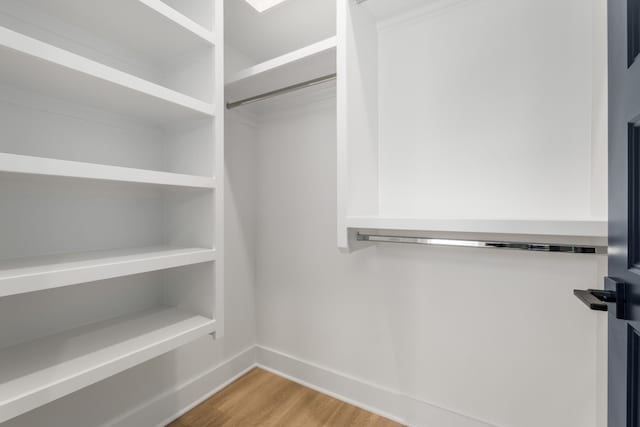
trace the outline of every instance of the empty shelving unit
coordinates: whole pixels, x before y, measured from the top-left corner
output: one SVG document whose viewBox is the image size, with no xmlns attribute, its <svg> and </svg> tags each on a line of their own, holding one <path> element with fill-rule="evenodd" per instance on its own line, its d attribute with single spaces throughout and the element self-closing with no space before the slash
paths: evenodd
<svg viewBox="0 0 640 427">
<path fill-rule="evenodd" d="M 607 236 L 606 187 L 606 127 L 591 118 L 601 117 L 605 102 L 597 88 L 604 82 L 604 60 L 591 44 L 594 30 L 590 8 L 574 2 L 550 21 L 547 13 L 557 4 L 548 0 L 530 3 L 520 0 L 493 7 L 468 1 L 368 0 L 339 2 L 337 35 L 338 68 L 338 247 L 352 248 L 359 232 L 382 235 L 534 242 L 606 246 Z M 571 19 L 575 34 L 568 36 L 565 25 Z M 546 26 L 542 36 L 531 38 L 540 25 Z M 465 28 L 453 35 L 451 28 Z M 491 11 L 500 9 L 500 17 Z"/>
<path fill-rule="evenodd" d="M 287 89 L 313 82 L 317 84 L 333 80 L 336 76 L 336 57 L 337 41 L 335 31 L 335 4 L 331 2 L 320 2 L 305 0 L 298 0 L 294 2 L 285 2 L 260 14 L 246 1 L 231 2 L 227 5 L 226 18 L 229 22 L 243 23 L 242 25 L 228 28 L 226 39 L 229 48 L 227 52 L 228 64 L 225 81 L 225 94 L 228 107 L 235 108 L 288 92 Z M 249 33 L 244 28 L 253 28 Z"/>
<path fill-rule="evenodd" d="M 267 94 L 317 79 L 326 79 L 335 77 L 336 63 L 336 38 L 332 37 L 283 55 L 249 67 L 239 71 L 226 80 L 226 96 L 236 102 L 258 98 Z"/>
<path fill-rule="evenodd" d="M 8 1 L 0 5 L 0 175 L 0 323 L 0 423 L 204 336 L 223 334 L 223 220 L 224 163 L 223 0 L 131 0 L 101 1 L 49 0 Z"/>
</svg>

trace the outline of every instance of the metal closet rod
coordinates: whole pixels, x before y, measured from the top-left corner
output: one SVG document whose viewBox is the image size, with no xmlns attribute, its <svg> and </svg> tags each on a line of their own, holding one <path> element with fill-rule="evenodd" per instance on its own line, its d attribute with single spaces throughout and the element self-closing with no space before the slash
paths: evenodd
<svg viewBox="0 0 640 427">
<path fill-rule="evenodd" d="M 261 101 L 271 98 L 317 85 L 337 79 L 337 73 L 327 75 L 275 90 L 251 97 L 233 102 L 229 102 L 225 105 L 227 109 L 231 109 Z"/>
<path fill-rule="evenodd" d="M 436 238 L 383 235 L 368 234 L 357 232 L 357 241 L 393 243 L 403 243 L 440 246 L 466 247 L 516 250 L 520 250 L 540 252 L 563 253 L 590 254 L 607 254 L 607 246 L 587 245 L 557 244 L 518 242 L 471 240 L 447 239 Z"/>
</svg>

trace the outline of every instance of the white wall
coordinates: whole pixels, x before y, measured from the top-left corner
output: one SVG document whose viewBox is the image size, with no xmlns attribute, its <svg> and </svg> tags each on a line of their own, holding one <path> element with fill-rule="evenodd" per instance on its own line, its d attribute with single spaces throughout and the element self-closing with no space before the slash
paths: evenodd
<svg viewBox="0 0 640 427">
<path fill-rule="evenodd" d="M 587 310 L 570 295 L 573 288 L 599 287 L 605 260 L 587 256 L 494 252 L 474 249 L 436 249 L 410 246 L 382 246 L 347 254 L 338 253 L 334 234 L 336 218 L 336 121 L 334 99 L 296 110 L 295 114 L 279 113 L 264 118 L 256 130 L 238 115 L 229 116 L 227 121 L 226 335 L 219 343 L 206 338 L 45 406 L 5 424 L 7 427 L 91 427 L 101 425 L 144 427 L 158 424 L 252 363 L 253 353 L 247 352 L 240 363 L 224 369 L 224 375 L 207 375 L 221 363 L 255 344 L 254 325 L 257 323 L 257 344 L 345 375 L 344 376 L 409 398 L 421 408 L 433 408 L 412 413 L 400 406 L 392 415 L 426 426 L 439 412 L 437 405 L 470 417 L 462 424 L 431 423 L 438 427 L 486 426 L 468 423 L 476 419 L 501 427 L 596 427 L 596 418 L 602 419 L 602 387 L 598 391 L 598 357 L 602 356 L 602 336 L 596 335 L 597 315 Z M 193 378 L 205 378 L 197 388 L 202 394 L 187 393 Z M 256 318 L 254 318 L 254 279 L 256 278 Z"/>
<path fill-rule="evenodd" d="M 594 427 L 603 416 L 601 391 L 596 388 L 602 378 L 602 336 L 598 336 L 598 317 L 573 297 L 573 288 L 599 287 L 605 271 L 605 257 L 511 252 L 456 248 L 431 248 L 400 245 L 374 247 L 349 254 L 339 253 L 336 246 L 336 119 L 334 102 L 326 102 L 290 116 L 280 113 L 263 118 L 258 130 L 257 303 L 258 345 L 343 375 L 350 379 L 393 391 L 429 408 L 435 405 L 487 423 L 473 423 L 473 419 L 441 425 L 424 410 L 422 414 L 392 413 L 417 425 L 451 427 L 495 425 L 501 427 Z M 348 389 L 337 387 L 336 393 L 348 396 Z"/>
<path fill-rule="evenodd" d="M 602 257 L 399 246 L 379 246 L 348 254 L 336 250 L 336 113 L 333 99 L 288 113 L 265 114 L 257 129 L 236 114 L 228 114 L 226 149 L 227 156 L 225 338 L 218 342 L 205 338 L 6 423 L 6 427 L 86 427 L 109 425 L 144 427 L 158 424 L 201 396 L 173 391 L 195 378 L 206 378 L 198 390 L 211 390 L 233 372 L 252 363 L 253 352 L 243 353 L 242 362 L 225 369 L 225 376 L 208 376 L 217 366 L 257 343 L 261 346 L 409 399 L 425 408 L 445 408 L 471 418 L 459 424 L 436 423 L 430 412 L 413 413 L 405 407 L 396 407 L 392 415 L 426 427 L 496 426 L 501 427 L 603 427 L 603 324 L 571 295 L 572 288 L 600 287 L 606 261 Z M 238 54 L 228 64 L 234 70 L 250 61 Z M 133 413 L 140 408 L 153 408 L 142 415 Z M 593 151 L 594 159 L 601 161 L 603 156 Z"/>
<path fill-rule="evenodd" d="M 218 341 L 205 337 L 184 347 L 134 368 L 7 422 L 3 427 L 86 427 L 101 426 L 142 427 L 158 425 L 242 370 L 252 365 L 254 361 L 253 346 L 255 342 L 254 275 L 254 211 L 255 189 L 253 137 L 253 128 L 230 114 L 226 124 L 226 164 L 227 168 L 225 214 L 225 248 L 226 252 L 225 279 L 225 337 Z M 44 319 L 62 317 L 44 312 L 30 317 Z M 242 352 L 242 356 L 216 370 L 218 366 Z M 81 304 L 85 301 L 65 301 L 66 304 Z M 43 306 L 44 310 L 57 310 L 59 306 L 49 307 Z M 112 299 L 108 304 L 117 304 Z M 121 292 L 120 296 L 129 294 Z"/>
<path fill-rule="evenodd" d="M 417 13 L 379 26 L 380 215 L 390 217 L 442 218 L 542 218 L 547 219 L 606 218 L 606 138 L 602 121 L 606 116 L 606 62 L 605 1 L 563 0 L 490 0 L 452 1 L 437 2 L 427 13 Z"/>
</svg>

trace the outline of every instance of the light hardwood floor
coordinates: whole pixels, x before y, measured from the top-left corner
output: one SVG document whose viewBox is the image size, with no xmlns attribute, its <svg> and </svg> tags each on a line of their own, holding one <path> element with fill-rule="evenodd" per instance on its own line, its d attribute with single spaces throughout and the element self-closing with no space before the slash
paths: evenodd
<svg viewBox="0 0 640 427">
<path fill-rule="evenodd" d="M 169 425 L 171 427 L 249 427 L 254 426 L 269 427 L 400 427 L 401 425 L 389 420 L 300 385 L 261 369 L 254 369 Z"/>
</svg>

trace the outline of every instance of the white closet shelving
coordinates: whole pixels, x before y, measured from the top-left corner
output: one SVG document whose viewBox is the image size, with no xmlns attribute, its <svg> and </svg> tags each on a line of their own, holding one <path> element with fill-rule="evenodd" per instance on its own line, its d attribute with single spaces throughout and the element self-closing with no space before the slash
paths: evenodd
<svg viewBox="0 0 640 427">
<path fill-rule="evenodd" d="M 336 56 L 337 42 L 335 30 L 335 3 L 304 0 L 297 0 L 293 2 L 285 2 L 260 14 L 245 1 L 232 2 L 227 7 L 227 19 L 231 22 L 242 22 L 244 25 L 227 28 L 225 39 L 234 54 L 234 58 L 227 70 L 225 89 L 226 101 L 231 103 L 258 96 L 336 73 Z M 252 31 L 244 30 L 252 27 Z"/>
<path fill-rule="evenodd" d="M 496 234 L 564 236 L 602 237 L 607 235 L 607 223 L 603 221 L 585 220 L 554 220 L 496 219 L 492 220 L 486 219 L 442 219 L 408 218 L 362 217 L 347 217 L 347 227 L 354 229 L 391 230 L 412 231 L 423 231 L 469 233 Z"/>
<path fill-rule="evenodd" d="M 0 334 L 0 423 L 204 336 L 223 334 L 224 119 L 223 0 L 133 0 L 97 1 L 53 0 L 45 2 L 8 0 L 0 5 L 0 177 L 0 225 L 0 322 L 5 326 Z M 109 295 L 112 306 L 104 306 L 101 295 Z M 39 324 L 34 318 L 53 319 Z"/>
<path fill-rule="evenodd" d="M 91 29 L 99 34 L 129 45 L 136 51 L 144 55 L 162 60 L 181 55 L 192 50 L 216 44 L 214 32 L 189 18 L 161 0 L 112 0 L 107 3 L 100 0 L 87 0 L 80 2 L 73 0 L 49 0 L 41 6 L 48 15 Z M 131 25 L 132 22 L 144 22 L 144 25 Z M 206 17 L 208 13 L 202 13 L 199 17 Z"/>
<path fill-rule="evenodd" d="M 199 263 L 215 261 L 215 249 L 197 248 L 150 247 L 144 248 L 86 252 L 25 258 L 0 261 L 0 297 L 90 282 L 124 276 L 190 265 Z"/>
<path fill-rule="evenodd" d="M 0 350 L 0 404 L 2 408 L 0 422 L 4 422 L 12 416 L 45 404 L 180 346 L 204 334 L 210 333 L 215 326 L 215 320 L 176 309 L 167 308 L 114 319 L 85 326 L 34 341 Z"/>
<path fill-rule="evenodd" d="M 530 242 L 590 242 L 607 245 L 606 183 L 606 129 L 598 126 L 604 108 L 598 90 L 606 81 L 604 71 L 592 59 L 592 20 L 580 5 L 564 10 L 556 22 L 546 22 L 548 0 L 539 2 L 524 15 L 519 14 L 515 1 L 514 6 L 498 8 L 497 3 L 480 4 L 476 2 L 408 0 L 391 1 L 371 0 L 338 3 L 338 247 L 351 248 L 360 229 L 393 236 L 393 231 L 416 231 L 421 236 L 498 235 L 505 240 L 521 240 L 525 235 L 536 237 Z M 562 20 L 572 20 L 577 33 L 569 38 Z M 542 21 L 546 24 L 544 36 L 531 38 Z"/>
<path fill-rule="evenodd" d="M 300 83 L 336 73 L 336 37 L 331 38 L 321 41 L 259 64 L 244 69 L 231 76 L 226 82 L 226 94 L 228 99 L 233 100 L 244 99 L 260 95 Z"/>
<path fill-rule="evenodd" d="M 154 185 L 211 189 L 215 188 L 215 177 L 197 176 L 114 166 L 29 156 L 18 155 L 5 153 L 0 153 L 0 172 L 57 177 L 111 181 L 127 183 L 152 184 Z"/>
<path fill-rule="evenodd" d="M 111 110 L 123 114 L 160 122 L 171 120 L 205 117 L 214 115 L 214 107 L 209 104 L 97 62 L 7 29 L 0 27 L 0 61 L 3 65 L 0 71 L 0 79 L 5 84 L 31 89 L 54 96 L 60 96 L 80 103 Z"/>
</svg>

